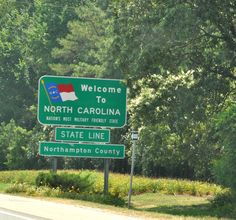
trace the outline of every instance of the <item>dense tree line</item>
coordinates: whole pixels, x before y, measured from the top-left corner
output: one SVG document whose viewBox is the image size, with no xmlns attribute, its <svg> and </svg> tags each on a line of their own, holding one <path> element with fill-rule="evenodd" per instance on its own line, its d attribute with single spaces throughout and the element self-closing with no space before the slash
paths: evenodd
<svg viewBox="0 0 236 220">
<path fill-rule="evenodd" d="M 111 160 L 111 170 L 118 172 L 128 172 L 130 156 L 130 129 L 138 130 L 140 134 L 137 151 L 136 173 L 141 175 L 174 177 L 207 180 L 222 180 L 224 184 L 230 185 L 225 170 L 232 170 L 233 152 L 235 152 L 235 85 L 236 75 L 235 68 L 236 56 L 235 52 L 236 44 L 236 2 L 229 0 L 196 0 L 192 1 L 132 0 L 107 1 L 59 0 L 20 0 L 16 1 L 0 0 L 0 105 L 0 169 L 38 169 L 50 167 L 50 159 L 37 156 L 38 141 L 52 139 L 52 126 L 44 127 L 38 124 L 36 119 L 37 99 L 37 82 L 40 76 L 47 74 L 86 77 L 116 78 L 125 79 L 129 90 L 128 124 L 124 129 L 112 129 L 112 143 L 126 143 L 127 149 L 125 160 Z M 102 169 L 103 161 L 99 159 L 79 159 L 61 158 L 58 163 L 59 168 L 77 168 Z"/>
</svg>

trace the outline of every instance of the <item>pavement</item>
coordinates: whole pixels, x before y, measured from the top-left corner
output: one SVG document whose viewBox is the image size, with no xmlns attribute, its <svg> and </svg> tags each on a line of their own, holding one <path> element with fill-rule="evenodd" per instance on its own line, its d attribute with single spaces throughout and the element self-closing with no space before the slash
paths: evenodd
<svg viewBox="0 0 236 220">
<path fill-rule="evenodd" d="M 0 220 L 8 220 L 6 219 L 13 220 L 143 220 L 147 218 L 130 216 L 122 214 L 111 212 L 98 208 L 93 208 L 85 206 L 77 205 L 66 204 L 57 202 L 48 201 L 40 199 L 28 198 L 18 196 L 14 196 L 5 194 L 0 194 Z"/>
</svg>

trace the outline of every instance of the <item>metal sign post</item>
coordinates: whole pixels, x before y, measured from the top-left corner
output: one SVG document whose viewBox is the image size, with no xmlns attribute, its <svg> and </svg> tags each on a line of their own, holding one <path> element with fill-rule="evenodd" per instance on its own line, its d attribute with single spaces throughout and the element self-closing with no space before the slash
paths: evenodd
<svg viewBox="0 0 236 220">
<path fill-rule="evenodd" d="M 52 172 L 55 173 L 57 172 L 57 159 L 58 158 L 54 157 L 52 159 Z"/>
<path fill-rule="evenodd" d="M 57 157 L 52 157 L 51 164 L 52 162 L 52 172 L 55 173 L 57 172 Z M 54 127 L 52 132 L 52 136 L 51 138 L 54 142 L 55 140 L 55 127 Z"/>
<path fill-rule="evenodd" d="M 138 139 L 138 132 L 134 131 L 131 133 L 132 147 L 132 158 L 131 167 L 130 182 L 130 186 L 128 196 L 128 208 L 130 208 L 131 201 L 132 187 L 133 176 L 134 170 L 135 154 L 135 150 L 136 142 Z"/>
<path fill-rule="evenodd" d="M 104 159 L 104 195 L 107 195 L 108 193 L 108 185 L 109 181 L 108 183 L 109 177 L 109 159 Z"/>
</svg>

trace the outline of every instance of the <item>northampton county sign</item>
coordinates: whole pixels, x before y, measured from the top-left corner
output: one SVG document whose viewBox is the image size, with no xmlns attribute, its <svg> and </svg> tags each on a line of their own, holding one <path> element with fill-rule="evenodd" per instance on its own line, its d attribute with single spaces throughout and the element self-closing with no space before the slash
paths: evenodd
<svg viewBox="0 0 236 220">
<path fill-rule="evenodd" d="M 125 156 L 125 146 L 123 145 L 109 144 L 100 144 L 74 143 L 50 142 L 40 142 L 39 145 L 39 154 L 44 156 L 48 156 L 69 157 L 76 157 L 97 158 L 106 158 L 123 159 Z"/>
<path fill-rule="evenodd" d="M 39 79 L 38 115 L 38 119 L 41 124 L 50 125 L 72 125 L 77 126 L 100 127 L 123 127 L 126 123 L 126 84 L 121 80 L 98 79 L 88 78 L 76 78 L 68 77 L 48 76 L 44 76 Z"/>
</svg>

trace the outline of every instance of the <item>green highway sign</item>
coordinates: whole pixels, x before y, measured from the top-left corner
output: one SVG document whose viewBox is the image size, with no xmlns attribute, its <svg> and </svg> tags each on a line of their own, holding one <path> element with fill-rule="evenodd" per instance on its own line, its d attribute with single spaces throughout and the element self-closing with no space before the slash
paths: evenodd
<svg viewBox="0 0 236 220">
<path fill-rule="evenodd" d="M 100 79 L 90 78 L 78 78 L 54 76 L 45 75 L 39 79 L 38 104 L 38 111 L 37 115 L 39 123 L 46 125 L 69 125 L 93 127 L 123 127 L 126 123 L 126 84 L 121 80 Z"/>
<path fill-rule="evenodd" d="M 97 158 L 106 158 L 123 159 L 125 156 L 125 146 L 123 145 L 107 144 L 88 144 L 76 143 L 70 144 L 72 143 L 52 142 L 39 142 L 39 154 L 43 156 L 49 156 L 66 157 L 76 157 Z"/>
<path fill-rule="evenodd" d="M 62 127 L 58 127 L 56 128 L 55 137 L 56 141 L 64 141 L 90 142 L 94 142 L 109 143 L 110 141 L 110 130 L 106 129 L 92 129 L 76 128 Z"/>
</svg>

